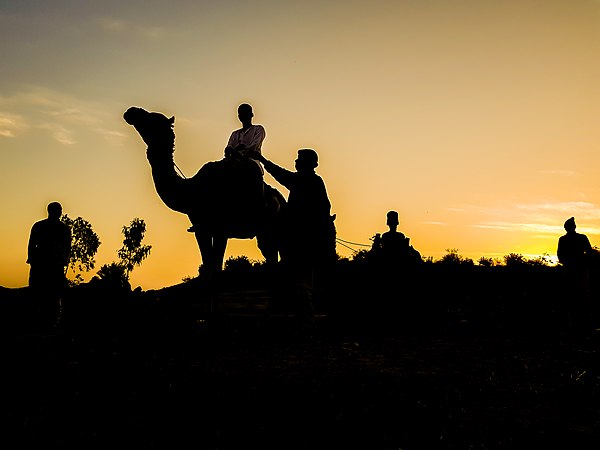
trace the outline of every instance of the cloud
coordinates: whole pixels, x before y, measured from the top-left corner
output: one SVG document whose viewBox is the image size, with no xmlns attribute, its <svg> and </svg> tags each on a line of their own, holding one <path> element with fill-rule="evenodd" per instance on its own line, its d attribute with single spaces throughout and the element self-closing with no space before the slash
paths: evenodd
<svg viewBox="0 0 600 450">
<path fill-rule="evenodd" d="M 105 17 L 98 19 L 99 28 L 106 33 L 118 35 L 128 35 L 145 39 L 158 39 L 164 37 L 167 33 L 165 28 L 157 26 L 151 26 L 141 25 L 131 22 L 110 17 Z"/>
<path fill-rule="evenodd" d="M 116 123 L 113 113 L 107 111 L 105 107 L 95 103 L 82 100 L 68 94 L 40 86 L 23 86 L 21 90 L 9 96 L 0 96 L 0 109 L 6 112 L 0 112 L 0 136 L 17 137 L 17 132 L 29 128 L 45 130 L 50 134 L 51 138 L 64 145 L 72 145 L 78 142 L 75 135 L 91 131 L 99 134 L 113 144 L 120 131 L 106 129 L 106 123 Z"/>
<path fill-rule="evenodd" d="M 109 130 L 101 128 L 98 128 L 94 130 L 103 136 L 106 141 L 112 146 L 119 146 L 123 145 L 125 139 L 129 136 L 119 131 Z"/>
<path fill-rule="evenodd" d="M 536 237 L 543 238 L 547 237 L 550 235 L 555 236 L 564 234 L 565 230 L 562 224 L 558 225 L 550 225 L 538 223 L 499 222 L 484 222 L 472 226 L 476 228 L 497 230 L 506 231 L 513 231 L 533 233 L 539 233 Z M 587 234 L 600 234 L 600 226 L 590 225 L 592 226 L 579 227 L 578 225 L 577 231 Z"/>
<path fill-rule="evenodd" d="M 554 235 L 559 234 L 564 231 L 562 225 L 548 225 L 536 223 L 501 222 L 483 222 L 478 224 L 472 225 L 475 228 L 489 229 L 507 231 L 518 231 L 535 232 L 543 234 L 552 234 Z"/>
<path fill-rule="evenodd" d="M 63 126 L 59 124 L 51 123 L 46 124 L 42 124 L 39 128 L 44 129 L 49 131 L 53 139 L 60 143 L 64 145 L 72 145 L 76 144 L 76 142 L 71 131 L 67 129 Z"/>
<path fill-rule="evenodd" d="M 564 215 L 584 217 L 588 219 L 600 219 L 600 208 L 595 204 L 588 202 L 579 201 L 577 202 L 549 202 L 533 204 L 516 205 L 516 209 L 530 213 L 560 213 Z"/>
<path fill-rule="evenodd" d="M 546 175 L 556 176 L 571 177 L 578 176 L 579 174 L 580 173 L 570 170 L 557 169 L 555 170 L 544 170 L 538 171 L 539 174 Z"/>
<path fill-rule="evenodd" d="M 600 234 L 600 207 L 594 203 L 582 201 L 573 202 L 569 201 L 566 202 L 546 202 L 523 204 L 507 204 L 495 207 L 470 206 L 450 209 L 455 212 L 462 212 L 471 216 L 483 218 L 471 225 L 473 228 L 514 232 L 525 232 L 540 238 L 564 234 L 563 224 L 566 219 L 572 216 L 576 218 L 578 225 L 578 231 L 587 234 Z"/>
<path fill-rule="evenodd" d="M 4 112 L 0 112 L 0 136 L 12 138 L 16 137 L 18 132 L 27 128 L 27 125 L 25 121 L 22 116 Z"/>
</svg>

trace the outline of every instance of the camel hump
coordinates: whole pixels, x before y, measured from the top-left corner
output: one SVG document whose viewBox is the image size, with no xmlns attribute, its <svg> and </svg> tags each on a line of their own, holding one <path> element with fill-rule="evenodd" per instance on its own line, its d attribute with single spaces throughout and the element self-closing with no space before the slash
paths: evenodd
<svg viewBox="0 0 600 450">
<path fill-rule="evenodd" d="M 266 212 L 263 177 L 260 168 L 254 161 L 247 159 L 234 160 L 228 159 L 206 162 L 192 179 L 197 183 L 198 201 L 198 217 L 203 217 L 202 221 L 208 220 L 214 222 L 215 226 L 221 226 L 225 229 L 227 237 L 240 238 L 251 238 L 256 235 L 256 231 Z"/>
</svg>

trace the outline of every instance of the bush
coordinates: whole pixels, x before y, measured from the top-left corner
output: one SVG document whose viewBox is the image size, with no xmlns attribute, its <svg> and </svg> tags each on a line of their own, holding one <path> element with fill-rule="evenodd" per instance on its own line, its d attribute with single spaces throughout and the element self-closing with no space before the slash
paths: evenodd
<svg viewBox="0 0 600 450">
<path fill-rule="evenodd" d="M 247 256 L 243 255 L 236 257 L 231 257 L 226 260 L 224 266 L 224 270 L 228 272 L 235 273 L 246 273 L 250 271 L 254 264 Z"/>
<path fill-rule="evenodd" d="M 128 279 L 128 274 L 126 268 L 123 264 L 113 262 L 113 263 L 102 265 L 96 274 L 102 286 L 113 289 L 119 289 L 132 290 Z"/>
</svg>

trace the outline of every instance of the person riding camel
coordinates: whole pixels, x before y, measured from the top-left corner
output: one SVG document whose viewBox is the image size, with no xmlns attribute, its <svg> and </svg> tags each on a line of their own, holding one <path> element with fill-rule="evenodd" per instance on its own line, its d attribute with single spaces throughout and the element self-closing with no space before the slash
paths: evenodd
<svg viewBox="0 0 600 450">
<path fill-rule="evenodd" d="M 238 118 L 242 124 L 242 128 L 236 130 L 231 133 L 229 140 L 224 152 L 226 158 L 241 156 L 246 157 L 250 151 L 255 151 L 261 154 L 262 144 L 266 136 L 265 128 L 261 125 L 251 123 L 254 116 L 253 110 L 251 105 L 245 103 L 238 106 Z"/>
<path fill-rule="evenodd" d="M 242 217 L 247 217 L 251 223 L 255 223 L 265 207 L 264 202 L 264 171 L 261 165 L 256 161 L 247 157 L 249 151 L 261 153 L 262 143 L 266 136 L 265 130 L 262 125 L 252 124 L 254 113 L 251 105 L 244 103 L 238 106 L 238 117 L 243 127 L 233 131 L 230 136 L 224 152 L 224 161 L 227 165 L 229 177 L 223 181 L 225 190 L 233 188 L 233 184 L 247 187 L 243 196 L 237 195 L 232 196 L 240 201 L 231 211 L 240 221 Z M 194 225 L 188 228 L 188 232 L 195 232 L 196 228 Z M 236 183 L 229 183 L 228 180 L 235 179 Z"/>
</svg>

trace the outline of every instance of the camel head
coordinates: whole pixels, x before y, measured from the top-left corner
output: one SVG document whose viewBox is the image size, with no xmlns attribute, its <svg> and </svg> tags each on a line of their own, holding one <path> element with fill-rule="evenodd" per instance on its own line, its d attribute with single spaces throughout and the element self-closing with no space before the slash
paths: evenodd
<svg viewBox="0 0 600 450">
<path fill-rule="evenodd" d="M 169 118 L 160 113 L 154 112 L 150 112 L 138 107 L 130 107 L 123 115 L 124 120 L 135 128 L 149 148 L 168 148 L 172 150 L 174 146 L 175 135 L 173 129 L 175 118 L 174 116 Z"/>
</svg>

